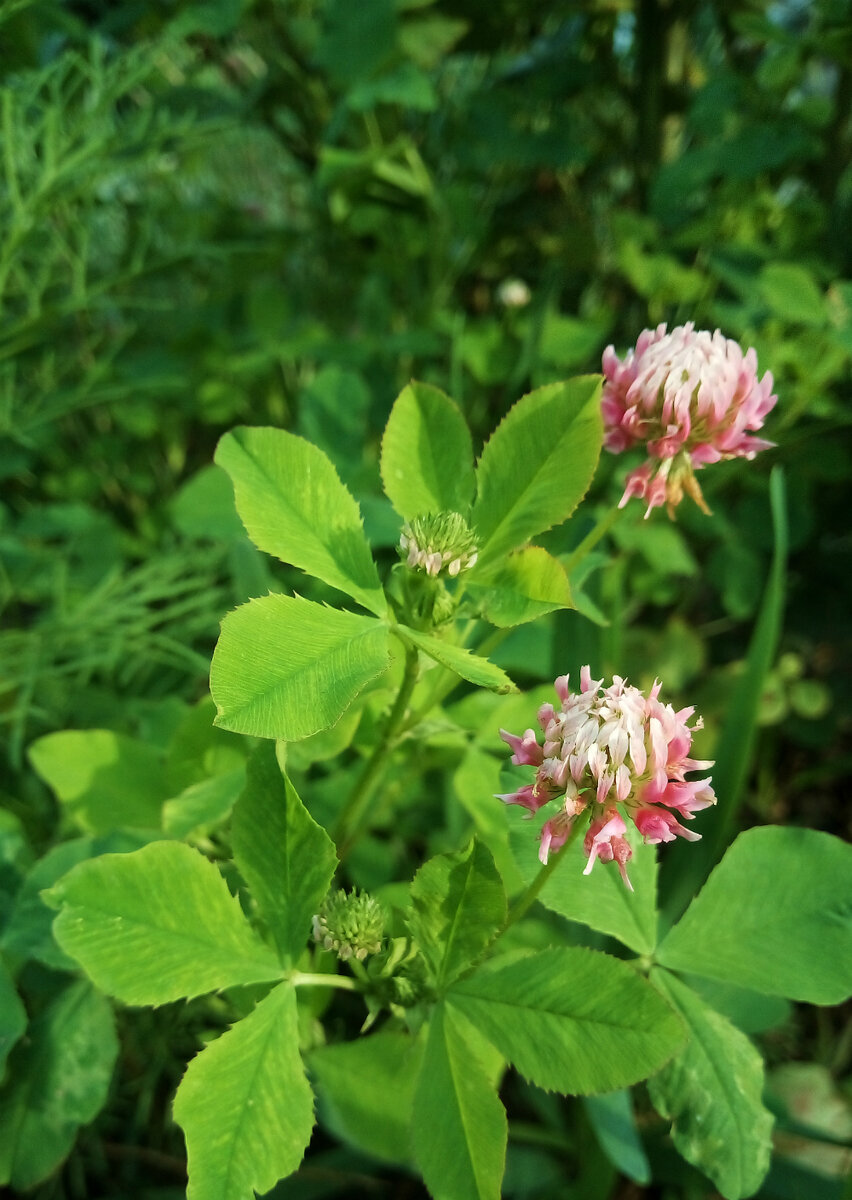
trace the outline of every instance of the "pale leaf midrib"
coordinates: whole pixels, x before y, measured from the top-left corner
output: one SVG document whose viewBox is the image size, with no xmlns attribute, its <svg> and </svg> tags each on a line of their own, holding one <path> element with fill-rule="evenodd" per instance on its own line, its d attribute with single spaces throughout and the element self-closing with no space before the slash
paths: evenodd
<svg viewBox="0 0 852 1200">
<path fill-rule="evenodd" d="M 374 616 L 361 618 L 375 623 L 375 627 L 367 629 L 350 637 L 342 637 L 331 647 L 327 648 L 319 655 L 282 678 L 272 683 L 262 691 L 258 691 L 240 704 L 227 705 L 226 715 L 229 720 L 239 716 L 252 709 L 259 703 L 277 695 L 281 690 L 293 686 L 294 682 L 317 671 L 319 663 L 326 663 L 331 656 L 337 654 L 342 648 L 362 641 L 367 638 L 375 637 L 379 628 L 386 628 L 382 619 Z M 376 678 L 385 667 L 380 667 L 370 675 L 370 679 Z M 352 703 L 351 699 L 346 708 Z"/>
</svg>

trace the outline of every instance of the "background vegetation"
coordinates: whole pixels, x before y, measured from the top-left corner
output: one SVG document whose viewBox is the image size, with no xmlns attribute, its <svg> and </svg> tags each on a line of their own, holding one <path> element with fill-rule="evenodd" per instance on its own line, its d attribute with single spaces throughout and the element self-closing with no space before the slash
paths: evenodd
<svg viewBox="0 0 852 1200">
<path fill-rule="evenodd" d="M 587 662 L 645 685 L 656 675 L 706 715 L 702 751 L 724 757 L 733 823 L 786 822 L 848 835 L 850 536 L 848 530 L 852 305 L 852 13 L 846 0 L 530 3 L 521 0 L 121 0 L 7 0 L 0 11 L 0 621 L 0 909 L 7 921 L 0 945 L 35 1020 L 70 976 L 36 896 L 74 861 L 132 836 L 75 815 L 71 764 L 51 779 L 31 745 L 52 731 L 102 729 L 136 740 L 168 774 L 173 795 L 192 781 L 192 754 L 239 755 L 226 739 L 203 745 L 208 664 L 222 613 L 243 599 L 293 582 L 243 536 L 226 477 L 209 464 L 219 435 L 236 423 L 275 424 L 304 434 L 329 451 L 361 503 L 371 541 L 391 559 L 398 531 L 379 490 L 378 441 L 394 396 L 412 376 L 442 386 L 460 403 L 480 443 L 515 399 L 533 386 L 598 368 L 605 345 L 626 349 L 645 325 L 691 321 L 756 347 L 761 368 L 773 370 L 780 401 L 766 429 L 778 447 L 752 463 L 720 464 L 701 477 L 713 518 L 682 506 L 675 525 L 632 504 L 578 582 L 578 613 L 559 613 L 512 634 L 495 658 L 526 687 Z M 167 1107 L 184 1064 L 205 1032 L 228 1023 L 229 1006 L 222 998 L 150 1012 L 118 1011 L 119 1059 L 105 1106 L 54 1175 L 36 1184 L 37 1199 L 182 1195 L 183 1146 Z M 770 1098 L 785 1130 L 763 1196 L 841 1196 L 852 1030 L 842 1012 L 801 1009 L 752 1027 L 770 1064 Z M 508 1197 L 709 1196 L 710 1185 L 673 1156 L 652 1116 L 643 1129 L 657 1184 L 629 1183 L 588 1135 L 588 1110 L 512 1082 Z M 410 815 L 364 842 L 361 866 L 376 887 L 407 877 L 422 854 L 456 846 L 479 816 L 464 808 L 439 760 L 410 791 Z M 420 1184 L 323 1134 L 303 1170 L 275 1196 L 421 1195 Z M 606 457 L 582 513 L 587 527 L 617 498 L 628 461 Z M 768 473 L 781 466 L 787 490 L 770 516 Z M 334 787 L 322 764 L 308 764 L 318 798 Z M 60 1160 L 73 1144 L 76 1124 L 59 1137 Z M 737 742 L 725 717 L 745 711 Z"/>
</svg>

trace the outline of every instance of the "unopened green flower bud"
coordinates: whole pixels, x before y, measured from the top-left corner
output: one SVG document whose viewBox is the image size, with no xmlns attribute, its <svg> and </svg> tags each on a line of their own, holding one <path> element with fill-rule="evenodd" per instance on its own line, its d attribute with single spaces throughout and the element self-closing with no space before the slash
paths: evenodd
<svg viewBox="0 0 852 1200">
<path fill-rule="evenodd" d="M 367 894 L 339 890 L 326 897 L 319 913 L 313 917 L 313 934 L 315 941 L 326 949 L 335 951 L 341 960 L 345 961 L 353 957 L 362 962 L 369 954 L 378 953 L 381 948 L 384 926 L 384 913 L 377 901 Z"/>
<path fill-rule="evenodd" d="M 436 514 L 424 514 L 403 525 L 399 546 L 400 554 L 408 567 L 423 570 L 430 576 L 436 576 L 446 569 L 446 573 L 453 577 L 474 565 L 477 559 L 477 543 L 474 535 L 464 518 L 458 512 L 447 511 Z"/>
</svg>

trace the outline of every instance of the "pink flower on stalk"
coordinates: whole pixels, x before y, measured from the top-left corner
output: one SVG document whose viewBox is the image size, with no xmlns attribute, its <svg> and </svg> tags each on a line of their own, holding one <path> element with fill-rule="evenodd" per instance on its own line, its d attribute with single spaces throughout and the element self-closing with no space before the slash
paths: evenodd
<svg viewBox="0 0 852 1200">
<path fill-rule="evenodd" d="M 616 862 L 626 886 L 632 890 L 626 868 L 633 851 L 625 835 L 630 819 L 648 845 L 681 838 L 696 840 L 700 837 L 680 822 L 694 820 L 694 813 L 717 803 L 709 779 L 686 780 L 686 773 L 707 770 L 713 763 L 690 757 L 693 732 L 701 727 L 700 717 L 690 726 L 694 708 L 676 709 L 660 701 L 661 683 L 655 682 L 648 695 L 616 675 L 607 689 L 601 680 L 592 680 L 588 665 L 581 670 L 579 693 L 571 692 L 567 674 L 554 681 L 561 708 L 545 703 L 538 712 L 541 743 L 532 728 L 519 737 L 501 730 L 501 736 L 513 750 L 513 763 L 536 767 L 534 782 L 498 798 L 526 808 L 530 818 L 546 804 L 559 800 L 559 810 L 542 825 L 539 858 L 546 864 L 549 854 L 562 848 L 580 816 L 586 812 L 589 822 L 584 842 L 587 875 L 596 862 Z"/>
<path fill-rule="evenodd" d="M 667 503 L 670 517 L 686 491 L 705 512 L 709 512 L 694 473 L 707 464 L 735 457 L 753 458 L 757 452 L 774 444 L 753 436 L 776 403 L 771 371 L 758 380 L 756 352 L 750 348 L 745 354 L 737 343 L 719 332 L 696 331 L 692 322 L 669 331 L 664 323 L 641 334 L 634 349 L 619 360 L 612 345 L 604 351 L 602 409 L 605 428 L 604 446 L 617 454 L 639 443 L 646 445 L 649 461 L 628 474 L 620 508 L 635 494 L 647 502 L 646 518 L 652 509 Z"/>
</svg>

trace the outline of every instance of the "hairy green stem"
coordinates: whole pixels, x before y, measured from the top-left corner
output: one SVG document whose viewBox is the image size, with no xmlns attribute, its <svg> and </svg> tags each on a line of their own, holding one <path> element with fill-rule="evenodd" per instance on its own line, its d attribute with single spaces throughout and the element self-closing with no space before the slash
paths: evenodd
<svg viewBox="0 0 852 1200">
<path fill-rule="evenodd" d="M 335 826 L 334 839 L 338 846 L 339 859 L 343 860 L 364 831 L 365 818 L 376 786 L 386 766 L 389 755 L 396 737 L 401 728 L 411 694 L 417 681 L 418 671 L 418 653 L 415 648 L 407 646 L 404 673 L 397 696 L 380 737 L 351 792 Z"/>
<path fill-rule="evenodd" d="M 360 990 L 357 981 L 351 977 L 333 974 L 309 973 L 295 971 L 288 977 L 295 987 L 311 986 L 318 987 L 327 987 L 353 991 Z"/>
<path fill-rule="evenodd" d="M 623 511 L 616 506 L 608 510 L 587 535 L 563 562 L 564 569 L 568 575 L 579 565 L 586 556 L 611 529 L 614 525 Z"/>
</svg>

